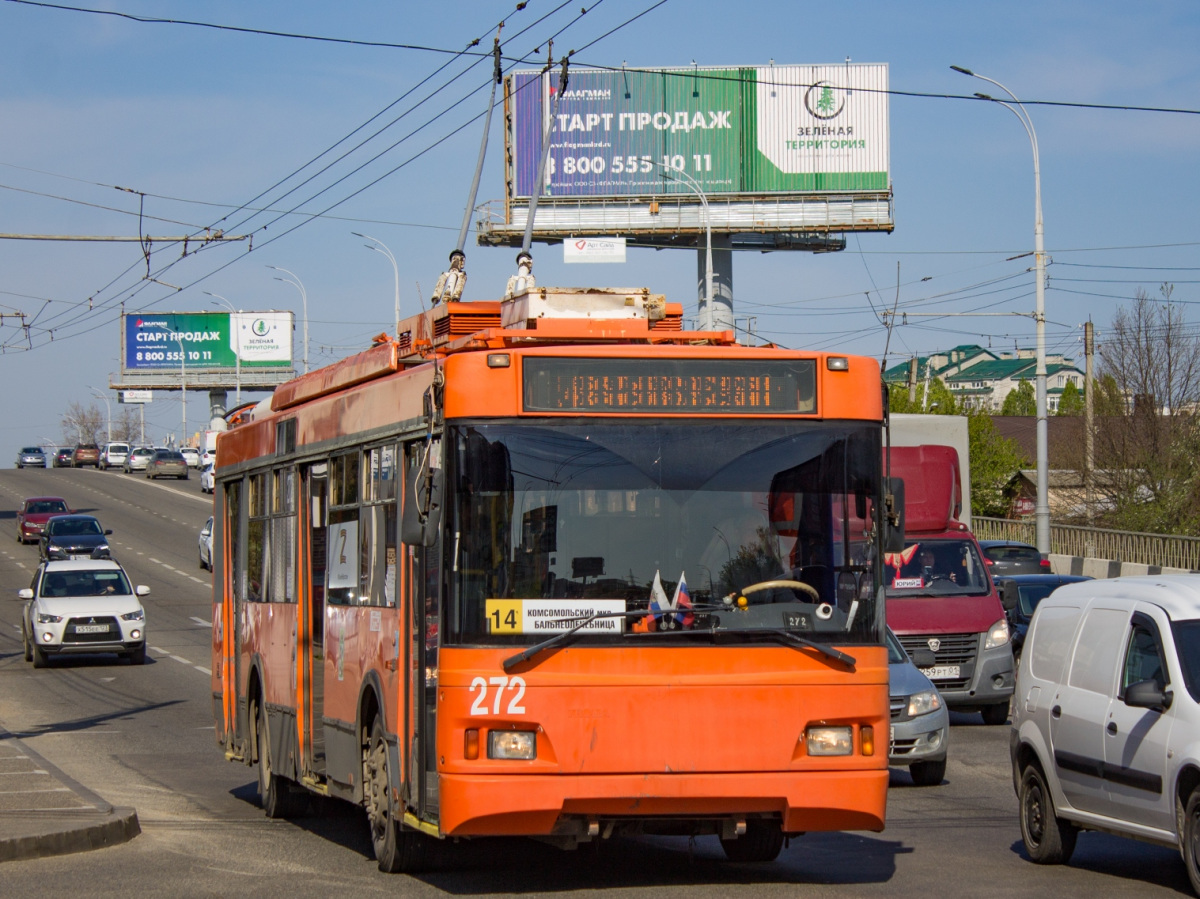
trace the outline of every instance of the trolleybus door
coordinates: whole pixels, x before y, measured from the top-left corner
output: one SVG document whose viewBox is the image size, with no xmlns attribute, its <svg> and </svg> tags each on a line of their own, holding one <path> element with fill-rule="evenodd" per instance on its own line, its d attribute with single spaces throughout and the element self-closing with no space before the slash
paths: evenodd
<svg viewBox="0 0 1200 899">
<path fill-rule="evenodd" d="M 307 771 L 314 776 L 324 778 L 326 767 L 324 721 L 324 632 L 327 534 L 326 517 L 328 494 L 328 463 L 322 462 L 305 467 L 301 482 L 306 486 L 303 500 L 304 520 L 301 524 L 305 538 L 301 542 L 302 564 L 308 567 L 308 589 L 301 592 L 300 619 L 308 637 L 302 653 L 303 695 L 305 699 L 304 730 L 303 736 Z"/>
<path fill-rule="evenodd" d="M 405 546 L 410 556 L 410 590 L 412 617 L 412 675 L 408 706 L 413 710 L 410 739 L 413 781 L 415 788 L 412 795 L 422 819 L 432 821 L 437 820 L 439 803 L 436 743 L 436 702 L 438 678 L 439 619 L 441 603 L 441 564 L 443 544 L 439 529 L 437 540 L 430 546 Z M 409 475 L 426 460 L 427 446 L 424 440 L 409 444 L 406 448 L 406 471 Z M 412 484 L 412 477 L 405 477 L 405 485 Z"/>
</svg>

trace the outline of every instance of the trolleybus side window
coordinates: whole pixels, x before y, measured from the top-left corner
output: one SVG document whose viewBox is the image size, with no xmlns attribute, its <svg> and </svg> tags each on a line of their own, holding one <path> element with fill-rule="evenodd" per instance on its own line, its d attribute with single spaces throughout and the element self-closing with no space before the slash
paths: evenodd
<svg viewBox="0 0 1200 899">
<path fill-rule="evenodd" d="M 327 603 L 331 605 L 357 605 L 361 603 L 362 581 L 360 573 L 359 524 L 359 479 L 360 451 L 333 457 L 330 461 L 330 499 L 329 526 L 327 534 Z"/>
<path fill-rule="evenodd" d="M 227 483 L 224 488 L 225 508 L 225 526 L 230 554 L 226 566 L 227 576 L 232 579 L 233 595 L 244 601 L 247 583 L 240 540 L 242 532 L 241 510 L 242 480 Z M 224 591 L 218 590 L 215 594 L 220 601 Z"/>
<path fill-rule="evenodd" d="M 267 492 L 268 484 L 265 472 L 249 476 L 248 488 L 247 561 L 246 572 L 247 600 L 253 602 L 263 601 L 270 597 L 270 579 L 267 524 L 268 518 Z"/>
<path fill-rule="evenodd" d="M 395 446 L 389 445 L 368 449 L 365 459 L 365 495 L 360 517 L 361 560 L 363 575 L 363 604 L 394 607 L 396 603 L 397 528 Z"/>
<path fill-rule="evenodd" d="M 294 468 L 283 468 L 273 471 L 272 508 L 269 543 L 271 551 L 270 569 L 272 573 L 270 600 L 276 602 L 296 602 L 296 477 Z"/>
</svg>

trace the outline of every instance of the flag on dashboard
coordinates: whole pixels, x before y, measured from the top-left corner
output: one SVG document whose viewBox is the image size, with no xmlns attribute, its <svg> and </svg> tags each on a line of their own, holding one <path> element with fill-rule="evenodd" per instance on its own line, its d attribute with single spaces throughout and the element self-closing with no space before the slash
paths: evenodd
<svg viewBox="0 0 1200 899">
<path fill-rule="evenodd" d="M 671 604 L 675 611 L 675 621 L 684 627 L 690 627 L 694 623 L 695 617 L 692 611 L 692 606 L 684 572 L 682 572 Z"/>
</svg>

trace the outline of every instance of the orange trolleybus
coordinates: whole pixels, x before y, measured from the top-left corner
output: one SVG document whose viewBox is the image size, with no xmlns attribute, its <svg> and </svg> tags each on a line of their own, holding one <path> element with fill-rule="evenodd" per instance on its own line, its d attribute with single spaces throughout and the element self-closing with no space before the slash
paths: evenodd
<svg viewBox="0 0 1200 899">
<path fill-rule="evenodd" d="M 570 846 L 619 834 L 714 835 L 732 861 L 773 860 L 787 836 L 813 830 L 882 830 L 885 821 L 889 720 L 885 611 L 879 564 L 887 529 L 881 473 L 883 414 L 879 366 L 869 358 L 737 345 L 731 332 L 684 332 L 680 306 L 644 290 L 537 288 L 501 302 L 452 302 L 415 317 L 368 350 L 287 383 L 220 437 L 215 489 L 213 695 L 217 740 L 229 759 L 257 766 L 261 802 L 269 817 L 292 815 L 307 791 L 363 805 L 381 870 L 416 870 L 430 839 L 526 834 Z"/>
</svg>

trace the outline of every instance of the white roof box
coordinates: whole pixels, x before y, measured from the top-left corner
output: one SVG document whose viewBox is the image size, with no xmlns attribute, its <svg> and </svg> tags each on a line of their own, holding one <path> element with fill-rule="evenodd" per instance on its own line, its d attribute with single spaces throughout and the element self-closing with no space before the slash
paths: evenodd
<svg viewBox="0 0 1200 899">
<path fill-rule="evenodd" d="M 570 288 L 536 287 L 501 301 L 501 314 L 502 326 L 507 329 L 536 328 L 536 319 L 562 319 L 625 320 L 638 319 L 654 322 L 665 316 L 665 295 L 651 293 L 648 288 Z"/>
</svg>

